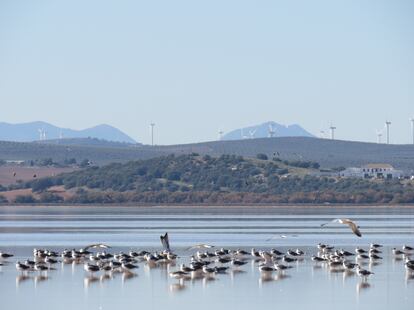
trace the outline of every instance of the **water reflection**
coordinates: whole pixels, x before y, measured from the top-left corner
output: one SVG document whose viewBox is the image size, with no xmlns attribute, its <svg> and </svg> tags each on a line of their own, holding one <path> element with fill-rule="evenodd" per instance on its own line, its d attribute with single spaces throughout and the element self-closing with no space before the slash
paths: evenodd
<svg viewBox="0 0 414 310">
<path fill-rule="evenodd" d="M 180 279 L 178 282 L 170 284 L 169 287 L 169 291 L 172 293 L 176 293 L 184 290 L 186 287 L 184 280 L 185 279 Z"/>
<path fill-rule="evenodd" d="M 63 259 L 58 271 L 44 275 L 33 272 L 18 274 L 12 264 L 0 266 L 0 291 L 5 309 L 21 309 L 44 308 L 45 294 L 49 296 L 47 304 L 64 305 L 65 309 L 91 309 L 100 307 L 107 309 L 123 302 L 131 305 L 138 302 L 140 307 L 155 309 L 164 308 L 192 309 L 196 303 L 201 303 L 200 308 L 222 308 L 222 303 L 231 302 L 226 308 L 251 309 L 252 303 L 246 302 L 260 296 L 260 307 L 274 307 L 275 290 L 282 292 L 278 298 L 278 306 L 285 308 L 309 308 L 345 310 L 358 308 L 359 297 L 361 293 L 361 310 L 368 305 L 377 310 L 386 310 L 391 303 L 401 310 L 405 310 L 414 304 L 412 289 L 414 285 L 414 275 L 404 271 L 403 257 L 393 257 L 390 247 L 383 247 L 384 261 L 357 260 L 375 273 L 367 282 L 361 281 L 356 272 L 337 268 L 333 271 L 326 262 L 312 262 L 310 257 L 318 251 L 316 244 L 320 241 L 343 246 L 348 251 L 354 251 L 356 244 L 368 249 L 367 238 L 358 239 L 349 233 L 344 234 L 340 231 L 319 234 L 318 221 L 330 215 L 302 217 L 299 223 L 296 217 L 281 217 L 274 213 L 271 218 L 241 216 L 222 218 L 216 215 L 206 219 L 190 216 L 186 218 L 166 216 L 150 219 L 148 215 L 130 220 L 118 219 L 114 222 L 110 209 L 105 210 L 110 210 L 104 223 L 92 215 L 66 220 L 63 214 L 61 218 L 54 214 L 56 227 L 63 226 L 47 235 L 38 234 L 50 224 L 46 221 L 29 219 L 32 226 L 40 226 L 35 234 L 0 234 L 0 246 L 15 240 L 25 244 L 16 251 L 24 254 L 23 260 L 32 255 L 33 246 L 37 241 L 47 245 L 55 245 L 56 250 L 88 243 L 88 241 L 104 240 L 113 246 L 113 251 L 129 251 L 131 244 L 131 232 L 138 235 L 140 245 L 151 251 L 159 251 L 159 230 L 170 229 L 174 239 L 173 246 L 180 258 L 175 262 L 149 262 L 140 260 L 136 263 L 141 267 L 132 274 L 117 270 L 110 272 L 101 271 L 94 275 L 85 274 L 80 260 Z M 184 250 L 195 238 L 201 242 L 212 243 L 232 249 L 240 247 L 249 252 L 252 246 L 265 250 L 263 233 L 265 225 L 271 230 L 281 229 L 302 231 L 299 238 L 277 242 L 271 246 L 285 253 L 291 242 L 293 247 L 306 247 L 306 257 L 290 264 L 293 268 L 283 273 L 260 273 L 258 266 L 262 259 L 246 256 L 248 264 L 238 268 L 231 266 L 227 274 L 207 275 L 194 273 L 181 279 L 171 279 L 169 273 L 177 270 L 180 263 L 189 263 L 191 252 Z M 364 223 L 366 233 L 380 240 L 378 235 L 384 236 L 384 241 L 396 245 L 404 243 L 413 244 L 412 225 L 406 218 L 399 218 L 397 223 L 386 217 L 378 222 L 376 215 L 355 220 Z M 392 231 L 402 225 L 406 234 L 393 235 Z M 104 231 L 90 230 L 97 226 L 109 226 Z M 73 234 L 74 227 L 88 234 Z M 196 226 L 194 221 L 203 222 L 203 230 Z M 144 235 L 139 235 L 140 227 L 145 225 Z M 348 302 L 343 304 L 337 302 L 339 296 Z M 307 292 L 297 299 L 298 292 L 303 290 Z M 384 224 L 394 227 L 387 231 Z M 122 228 L 114 233 L 114 226 Z M 17 291 L 13 283 L 15 276 L 16 280 Z M 327 297 L 321 299 L 320 291 Z M 338 214 L 345 211 L 336 208 Z M 187 229 L 191 225 L 196 228 Z M 354 256 L 348 259 L 354 261 Z"/>
<path fill-rule="evenodd" d="M 365 281 L 361 281 L 359 282 L 358 282 L 356 287 L 357 295 L 360 295 L 360 293 L 370 288 L 371 288 L 371 284 L 369 282 Z"/>
<path fill-rule="evenodd" d="M 130 280 L 138 276 L 136 273 L 128 271 L 122 273 L 122 283 L 124 283 L 129 280 Z"/>
<path fill-rule="evenodd" d="M 34 277 L 34 283 L 36 289 L 37 287 L 37 285 L 42 282 L 49 280 L 51 278 L 46 274 L 40 274 Z"/>
<path fill-rule="evenodd" d="M 22 283 L 32 278 L 26 274 L 23 273 L 16 276 L 16 288 L 18 288 L 21 284 Z"/>
<path fill-rule="evenodd" d="M 89 275 L 84 277 L 84 287 L 87 288 L 92 284 L 95 283 L 99 283 L 100 281 L 100 277 L 98 277 L 94 275 Z"/>
<path fill-rule="evenodd" d="M 290 275 L 283 273 L 277 273 L 274 278 L 275 281 L 280 281 L 285 280 L 291 278 L 291 275 Z"/>
</svg>

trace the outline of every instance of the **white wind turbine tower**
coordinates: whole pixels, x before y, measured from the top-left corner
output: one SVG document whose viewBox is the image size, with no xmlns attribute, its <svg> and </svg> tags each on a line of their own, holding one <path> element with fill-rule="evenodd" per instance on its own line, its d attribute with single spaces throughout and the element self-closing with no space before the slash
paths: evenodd
<svg viewBox="0 0 414 310">
<path fill-rule="evenodd" d="M 222 140 L 224 132 L 221 130 L 218 131 L 218 136 L 219 140 Z"/>
<path fill-rule="evenodd" d="M 390 121 L 386 121 L 385 123 L 386 129 L 386 140 L 388 145 L 390 143 L 390 139 L 389 128 L 391 124 L 391 122 Z"/>
<path fill-rule="evenodd" d="M 411 123 L 412 139 L 412 144 L 414 144 L 414 117 L 413 117 L 409 119 Z"/>
<path fill-rule="evenodd" d="M 43 129 L 38 129 L 39 135 L 39 140 L 41 141 L 46 140 L 46 131 Z"/>
<path fill-rule="evenodd" d="M 332 125 L 329 127 L 331 135 L 331 140 L 334 140 L 334 132 L 336 129 L 336 127 Z"/>
<path fill-rule="evenodd" d="M 155 123 L 151 123 L 150 125 L 151 129 L 151 146 L 154 146 L 154 131 Z"/>
<path fill-rule="evenodd" d="M 249 133 L 251 139 L 254 139 L 256 131 L 258 130 L 256 129 L 252 130 L 250 130 Z"/>
<path fill-rule="evenodd" d="M 381 144 L 381 139 L 382 135 L 383 135 L 381 130 L 377 130 L 376 132 L 377 138 L 377 143 L 380 144 Z"/>
<path fill-rule="evenodd" d="M 273 137 L 274 137 L 276 132 L 275 131 L 274 126 L 273 128 L 273 124 L 269 124 L 268 133 L 268 137 L 272 138 Z"/>
<path fill-rule="evenodd" d="M 241 139 L 247 139 L 248 138 L 245 134 L 244 136 L 244 132 L 243 128 L 239 129 L 241 130 Z"/>
</svg>

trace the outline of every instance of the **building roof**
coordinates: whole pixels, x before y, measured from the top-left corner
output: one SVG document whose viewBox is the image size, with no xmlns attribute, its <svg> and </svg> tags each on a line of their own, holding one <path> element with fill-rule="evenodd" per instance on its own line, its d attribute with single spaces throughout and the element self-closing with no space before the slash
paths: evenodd
<svg viewBox="0 0 414 310">
<path fill-rule="evenodd" d="M 363 165 L 362 168 L 375 169 L 393 169 L 393 166 L 389 164 L 373 163 L 371 164 Z"/>
</svg>

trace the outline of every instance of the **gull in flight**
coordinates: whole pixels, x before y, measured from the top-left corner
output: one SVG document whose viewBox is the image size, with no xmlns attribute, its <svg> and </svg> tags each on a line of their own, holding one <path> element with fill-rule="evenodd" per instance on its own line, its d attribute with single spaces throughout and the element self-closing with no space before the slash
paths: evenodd
<svg viewBox="0 0 414 310">
<path fill-rule="evenodd" d="M 353 233 L 359 237 L 362 237 L 362 235 L 359 229 L 359 226 L 353 221 L 349 219 L 345 218 L 342 219 L 340 218 L 336 219 L 335 219 L 327 223 L 321 224 L 321 227 L 325 226 L 331 223 L 337 223 L 344 224 L 349 226 Z"/>
<path fill-rule="evenodd" d="M 293 235 L 275 235 L 265 240 L 265 241 L 269 241 L 277 238 L 283 239 L 292 237 L 295 238 L 299 236 L 295 234 L 291 234 Z"/>
<path fill-rule="evenodd" d="M 92 244 L 85 247 L 82 249 L 85 251 L 91 248 L 103 248 L 107 249 L 112 247 L 109 246 L 104 244 L 99 243 L 97 244 Z"/>
<path fill-rule="evenodd" d="M 202 244 L 197 244 L 192 246 L 191 246 L 187 248 L 187 250 L 196 249 L 207 249 L 216 247 L 214 245 Z"/>
</svg>

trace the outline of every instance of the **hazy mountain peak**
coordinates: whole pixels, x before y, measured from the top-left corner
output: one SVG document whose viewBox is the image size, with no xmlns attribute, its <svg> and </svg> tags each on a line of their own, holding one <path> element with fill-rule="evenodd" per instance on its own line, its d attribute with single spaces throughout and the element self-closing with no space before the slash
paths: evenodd
<svg viewBox="0 0 414 310">
<path fill-rule="evenodd" d="M 273 121 L 269 121 L 264 123 L 247 127 L 236 129 L 225 134 L 222 138 L 224 140 L 236 140 L 250 138 L 280 137 L 291 137 L 296 136 L 311 137 L 315 137 L 298 124 L 284 125 Z"/>
<path fill-rule="evenodd" d="M 86 138 L 90 137 L 110 141 L 132 143 L 136 143 L 136 141 L 120 130 L 108 124 L 102 124 L 81 130 L 77 130 L 58 127 L 43 121 L 33 121 L 35 122 L 12 124 L 4 122 L 0 122 L 0 140 L 7 141 L 11 141 L 26 142 L 42 140 L 52 140 L 62 138 Z"/>
</svg>

